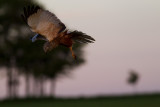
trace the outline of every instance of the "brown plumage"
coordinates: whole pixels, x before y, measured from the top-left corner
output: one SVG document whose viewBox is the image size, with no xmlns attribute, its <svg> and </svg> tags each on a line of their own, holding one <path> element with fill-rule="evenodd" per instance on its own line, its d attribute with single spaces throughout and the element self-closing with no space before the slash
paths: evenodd
<svg viewBox="0 0 160 107">
<path fill-rule="evenodd" d="M 72 46 L 74 42 L 85 43 L 92 43 L 96 40 L 90 36 L 86 35 L 86 34 L 79 31 L 73 31 L 71 32 L 67 30 L 65 25 L 56 17 L 56 15 L 46 10 L 44 10 L 37 6 L 28 6 L 26 9 L 24 6 L 24 13 L 25 14 L 21 15 L 23 19 L 29 26 L 31 30 L 32 31 L 38 33 L 32 39 L 33 43 L 35 40 L 42 39 L 46 41 L 46 42 L 43 47 L 44 51 L 46 52 L 51 51 L 51 50 L 59 45 L 62 45 L 68 47 L 72 53 L 73 58 L 76 59 L 76 57 L 72 49 Z"/>
</svg>

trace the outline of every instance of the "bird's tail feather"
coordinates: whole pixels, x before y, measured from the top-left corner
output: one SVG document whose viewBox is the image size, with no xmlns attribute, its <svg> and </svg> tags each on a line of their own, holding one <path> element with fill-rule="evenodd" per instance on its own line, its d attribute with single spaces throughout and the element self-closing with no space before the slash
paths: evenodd
<svg viewBox="0 0 160 107">
<path fill-rule="evenodd" d="M 94 43 L 95 39 L 88 35 L 82 32 L 76 30 L 72 32 L 69 32 L 68 34 L 75 42 L 82 43 Z"/>
</svg>

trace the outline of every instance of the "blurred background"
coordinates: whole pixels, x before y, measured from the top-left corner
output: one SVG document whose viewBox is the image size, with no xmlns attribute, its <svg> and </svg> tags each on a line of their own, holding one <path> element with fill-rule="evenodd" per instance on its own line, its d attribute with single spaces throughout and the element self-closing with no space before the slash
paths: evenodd
<svg viewBox="0 0 160 107">
<path fill-rule="evenodd" d="M 123 96 L 129 96 L 139 98 L 139 96 L 144 97 L 143 101 L 139 99 L 140 103 L 144 101 L 144 105 L 153 104 L 159 104 L 160 98 L 159 94 L 160 90 L 159 82 L 160 68 L 160 23 L 160 0 L 97 0 L 29 0 L 1 0 L 0 3 L 0 99 L 3 100 L 25 98 L 79 98 L 96 98 L 100 96 L 110 98 L 109 96 L 114 97 L 118 103 L 117 97 Z M 39 41 L 32 43 L 29 38 L 35 35 L 30 31 L 28 26 L 23 22 L 20 16 L 21 15 L 24 7 L 29 5 L 38 5 L 56 14 L 57 16 L 69 29 L 82 31 L 87 34 L 95 38 L 96 42 L 93 44 L 75 44 L 73 47 L 78 58 L 75 62 L 67 48 L 59 47 L 46 55 L 43 51 L 42 46 L 44 42 Z M 147 102 L 147 100 L 151 101 L 151 99 L 144 100 L 146 98 L 151 98 L 156 96 L 156 102 Z M 97 104 L 108 105 L 107 100 L 104 101 L 103 103 L 99 103 Z M 124 103 L 123 107 L 131 104 L 129 103 Z M 77 104 L 77 107 L 85 106 Z M 113 105 L 109 101 L 110 106 Z M 133 97 L 133 103 L 135 100 Z"/>
</svg>

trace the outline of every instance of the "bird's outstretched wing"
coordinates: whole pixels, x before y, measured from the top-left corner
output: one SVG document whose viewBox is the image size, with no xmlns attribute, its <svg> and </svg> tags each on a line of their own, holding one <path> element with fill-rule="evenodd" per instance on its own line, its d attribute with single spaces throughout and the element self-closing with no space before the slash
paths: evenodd
<svg viewBox="0 0 160 107">
<path fill-rule="evenodd" d="M 30 27 L 30 28 L 32 31 L 42 35 L 49 41 L 51 41 L 59 35 L 57 34 L 65 30 L 66 28 L 64 24 L 56 17 L 56 15 L 46 10 L 44 10 L 37 6 L 28 6 L 26 9 L 24 6 L 24 13 L 25 14 L 21 15 L 23 19 Z"/>
</svg>

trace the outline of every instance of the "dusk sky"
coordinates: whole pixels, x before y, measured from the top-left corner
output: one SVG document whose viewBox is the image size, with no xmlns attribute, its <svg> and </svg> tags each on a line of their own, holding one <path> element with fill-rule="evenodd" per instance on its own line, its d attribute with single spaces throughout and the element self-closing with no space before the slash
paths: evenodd
<svg viewBox="0 0 160 107">
<path fill-rule="evenodd" d="M 139 73 L 140 79 L 137 85 L 137 92 L 145 92 L 160 91 L 160 85 L 159 87 L 160 77 L 160 0 L 51 0 L 37 0 L 41 3 L 48 9 L 53 12 L 66 24 L 68 28 L 80 30 L 90 35 L 96 39 L 96 43 L 87 45 L 84 50 L 85 53 L 86 63 L 74 70 L 72 72 L 71 78 L 64 78 L 58 81 L 56 91 L 57 95 L 63 95 L 67 96 L 74 95 L 86 95 L 109 94 L 116 94 L 129 93 L 133 92 L 132 87 L 127 84 L 127 79 L 129 75 L 129 70 L 133 69 Z"/>
<path fill-rule="evenodd" d="M 61 21 L 66 24 L 67 27 L 73 30 L 78 30 L 82 31 L 95 38 L 97 41 L 93 44 L 89 44 L 84 48 L 84 52 L 86 60 L 86 62 L 77 68 L 73 69 L 70 77 L 65 77 L 57 81 L 56 94 L 58 96 L 74 96 L 85 95 L 83 96 L 92 95 L 104 95 L 129 93 L 133 93 L 133 87 L 127 84 L 127 79 L 129 75 L 129 70 L 134 70 L 138 72 L 140 76 L 140 79 L 137 85 L 137 92 L 160 92 L 160 84 L 159 86 L 160 78 L 160 0 L 36 0 L 39 2 L 47 9 L 52 12 L 54 12 Z"/>
</svg>

